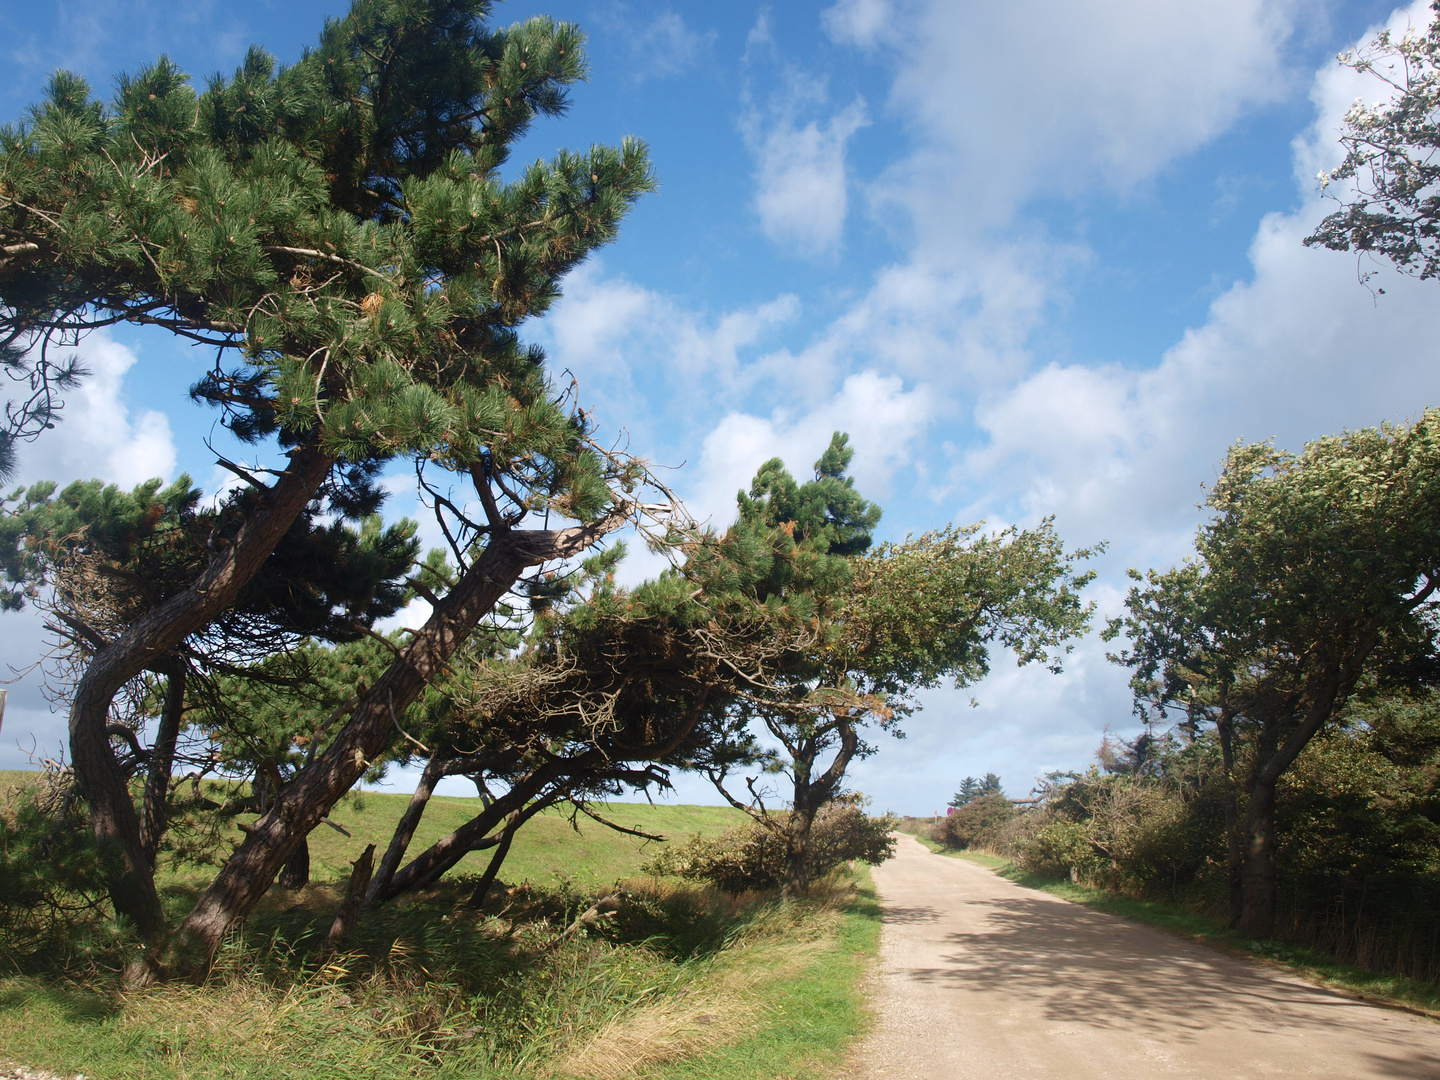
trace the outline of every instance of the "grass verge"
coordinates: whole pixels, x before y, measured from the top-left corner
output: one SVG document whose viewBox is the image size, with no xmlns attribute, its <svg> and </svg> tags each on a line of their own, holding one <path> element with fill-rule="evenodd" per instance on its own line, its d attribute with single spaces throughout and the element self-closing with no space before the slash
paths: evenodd
<svg viewBox="0 0 1440 1080">
<path fill-rule="evenodd" d="M 334 897 L 290 894 L 293 905 L 259 914 L 227 943 L 207 984 L 119 993 L 112 972 L 93 970 L 0 979 L 0 1023 L 6 1055 L 34 1067 L 109 1080 L 355 1078 L 420 1076 L 477 1080 L 623 1080 L 640 1077 L 745 1080 L 827 1076 L 865 1022 L 858 981 L 878 943 L 879 913 L 865 870 L 828 882 L 809 902 L 785 905 L 769 894 L 734 897 L 654 878 L 629 882 L 616 915 L 576 933 L 574 917 L 595 895 L 573 886 L 518 889 L 484 914 L 466 911 L 462 883 L 384 909 L 363 925 L 347 954 L 325 959 L 317 951 Z"/>
<path fill-rule="evenodd" d="M 980 864 L 1023 886 L 1045 892 L 1073 902 L 1149 925 L 1188 939 L 1200 941 L 1226 952 L 1273 964 L 1317 984 L 1378 1004 L 1413 1010 L 1440 1020 L 1440 988 L 1431 983 L 1382 974 L 1340 962 L 1322 952 L 1277 941 L 1258 941 L 1244 937 L 1221 922 L 1201 912 L 1166 902 L 1140 900 L 1110 891 L 1026 872 L 1007 859 L 984 852 L 947 850 L 921 835 L 915 838 L 935 853 Z"/>
</svg>

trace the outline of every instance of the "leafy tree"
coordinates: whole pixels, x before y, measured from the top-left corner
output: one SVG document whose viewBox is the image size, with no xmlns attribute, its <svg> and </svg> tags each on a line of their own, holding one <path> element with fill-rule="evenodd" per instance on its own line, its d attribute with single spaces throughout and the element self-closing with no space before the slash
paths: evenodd
<svg viewBox="0 0 1440 1080">
<path fill-rule="evenodd" d="M 1212 724 L 1219 739 L 1226 778 L 1232 922 L 1252 937 L 1269 937 L 1276 917 L 1276 786 L 1311 740 L 1334 723 L 1348 701 L 1370 678 L 1396 685 L 1418 685 L 1432 677 L 1437 627 L 1434 615 L 1440 511 L 1440 412 L 1430 411 L 1415 425 L 1372 429 L 1316 440 L 1296 456 L 1263 444 L 1234 446 L 1206 502 L 1215 516 L 1197 532 L 1195 559 L 1164 573 L 1151 572 L 1128 594 L 1126 617 L 1111 622 L 1107 634 L 1126 633 L 1132 646 L 1114 659 L 1134 669 L 1131 683 L 1140 709 L 1179 710 L 1192 730 Z M 1238 794 L 1246 796 L 1242 823 Z"/>
<path fill-rule="evenodd" d="M 113 104 L 96 101 L 83 81 L 63 71 L 52 78 L 46 98 L 23 122 L 0 130 L 0 349 L 29 396 L 11 404 L 7 441 L 34 436 L 53 423 L 59 395 L 84 373 L 53 362 L 50 349 L 116 322 L 159 327 L 212 348 L 217 359 L 192 389 L 240 438 L 277 443 L 286 460 L 272 472 L 230 464 L 254 491 L 254 507 L 185 584 L 96 647 L 76 685 L 71 706 L 71 753 L 96 834 L 120 853 L 111 899 L 154 945 L 143 977 L 204 966 L 227 928 L 252 908 L 295 847 L 394 738 L 392 714 L 411 702 L 528 566 L 575 554 L 636 514 L 640 464 L 596 451 L 583 417 L 546 383 L 541 353 L 520 343 L 516 327 L 554 302 L 562 276 L 613 236 L 627 208 L 653 184 L 644 146 L 633 141 L 531 164 L 507 181 L 500 170 L 534 118 L 563 112 L 567 87 L 586 74 L 579 30 L 540 17 L 506 29 L 487 27 L 485 0 L 356 0 L 346 17 L 328 21 L 317 46 L 288 68 L 254 48 L 231 78 L 215 77 L 200 94 L 168 59 L 120 80 Z M 386 461 L 412 457 L 452 541 L 457 572 L 391 666 L 358 701 L 324 752 L 285 785 L 169 942 L 137 817 L 105 728 L 117 692 L 227 612 L 307 507 L 353 520 L 377 509 L 376 472 Z M 571 528 L 520 529 L 536 512 L 580 522 Z M 448 485 L 457 480 L 472 487 L 475 511 Z"/>
<path fill-rule="evenodd" d="M 1340 63 L 1378 79 L 1387 99 L 1371 106 L 1358 99 L 1345 116 L 1340 142 L 1346 153 L 1341 165 L 1318 176 L 1323 190 L 1335 185 L 1342 208 L 1326 217 L 1304 244 L 1340 251 L 1372 252 L 1387 259 L 1404 272 L 1426 279 L 1440 275 L 1440 197 L 1436 190 L 1440 168 L 1435 152 L 1440 146 L 1440 19 L 1433 19 L 1421 33 L 1408 30 L 1397 39 L 1386 29 L 1360 50 L 1341 54 Z M 1433 3 L 1431 10 L 1440 14 L 1440 3 Z"/>
<path fill-rule="evenodd" d="M 982 678 L 989 670 L 989 645 L 997 642 L 1014 651 L 1020 664 L 1042 661 L 1056 671 L 1070 639 L 1087 626 L 1090 612 L 1077 595 L 1093 575 L 1074 571 L 1088 551 L 1067 555 L 1049 520 L 1036 529 L 983 534 L 981 526 L 951 527 L 867 551 L 879 511 L 861 499 L 844 473 L 854 453 L 837 432 L 810 481 L 797 485 L 777 458 L 761 468 L 748 496 L 741 494 L 739 520 L 715 548 L 732 568 L 734 593 L 774 611 L 786 606 L 815 621 L 816 634 L 777 665 L 777 678 L 791 693 L 740 700 L 735 713 L 741 724 L 759 723 L 781 747 L 770 768 L 789 775 L 790 810 L 783 817 L 766 812 L 756 776 L 746 780 L 751 799 L 739 800 L 727 791 L 721 771 L 711 776 L 725 796 L 783 839 L 787 850 L 786 894 L 804 893 L 810 881 L 809 830 L 819 809 L 842 792 L 845 773 L 852 760 L 875 751 L 862 735 L 869 722 L 891 730 L 914 708 L 913 693 L 950 679 L 958 688 Z"/>
</svg>

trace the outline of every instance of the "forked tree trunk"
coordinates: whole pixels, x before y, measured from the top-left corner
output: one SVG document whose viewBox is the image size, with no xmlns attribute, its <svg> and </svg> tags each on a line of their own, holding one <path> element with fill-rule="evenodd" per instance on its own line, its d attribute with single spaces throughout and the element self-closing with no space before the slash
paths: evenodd
<svg viewBox="0 0 1440 1080">
<path fill-rule="evenodd" d="M 577 554 L 628 520 L 619 510 L 601 521 L 571 529 L 504 532 L 492 537 L 488 547 L 433 609 L 430 617 L 369 691 L 361 697 L 351 717 L 328 748 L 286 784 L 267 813 L 256 822 L 182 924 L 162 954 L 151 953 L 152 970 L 193 975 L 203 974 L 228 927 L 253 909 L 299 841 L 307 835 L 393 740 L 394 717 L 408 707 L 443 669 L 480 620 L 502 598 L 528 566 Z"/>
<path fill-rule="evenodd" d="M 146 941 L 158 942 L 162 929 L 162 912 L 137 813 L 125 777 L 109 745 L 106 729 L 113 698 L 127 682 L 158 663 L 191 635 L 224 611 L 258 570 L 325 479 L 334 460 L 310 446 L 293 450 L 290 464 L 235 535 L 188 588 L 155 606 L 111 642 L 97 649 L 77 685 L 71 707 L 69 731 L 71 755 L 79 788 L 87 801 L 95 837 L 119 855 L 119 867 L 108 886 L 117 913 L 130 919 Z"/>
<path fill-rule="evenodd" d="M 526 820 L 550 801 L 532 802 L 534 796 L 562 774 L 560 764 L 549 762 L 513 783 L 511 789 L 482 809 L 480 814 L 433 844 L 393 876 L 384 892 L 376 900 L 382 902 L 407 892 L 433 884 L 471 852 L 495 846 L 500 840 L 489 835 L 510 816 L 519 813 Z"/>
<path fill-rule="evenodd" d="M 795 783 L 791 814 L 786 825 L 786 870 L 782 888 L 782 897 L 789 899 L 807 894 L 814 875 L 814 862 L 811 842 L 814 820 L 820 809 L 835 796 L 859 744 L 858 735 L 849 719 L 840 718 L 835 729 L 840 741 L 835 757 L 820 778 L 811 779 L 818 747 L 814 739 L 804 740 L 792 754 L 792 770 Z"/>
</svg>

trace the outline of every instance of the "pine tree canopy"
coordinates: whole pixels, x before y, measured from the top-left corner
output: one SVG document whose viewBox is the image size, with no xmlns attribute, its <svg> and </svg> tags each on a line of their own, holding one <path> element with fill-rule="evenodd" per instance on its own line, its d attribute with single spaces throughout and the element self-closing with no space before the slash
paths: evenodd
<svg viewBox="0 0 1440 1080">
<path fill-rule="evenodd" d="M 357 0 L 346 18 L 328 21 L 318 45 L 286 68 L 255 47 L 232 77 L 214 76 L 201 92 L 167 59 L 119 80 L 114 101 L 102 104 L 79 77 L 59 71 L 26 120 L 0 129 L 0 356 L 29 396 L 10 403 L 0 465 L 13 465 L 14 442 L 54 424 L 62 395 L 84 369 L 49 352 L 95 328 L 124 322 L 161 328 L 216 349 L 217 360 L 191 393 L 221 409 L 231 430 L 246 440 L 276 435 L 284 446 L 311 443 L 328 457 L 354 465 L 411 453 L 462 471 L 479 466 L 523 483 L 540 502 L 584 518 L 606 499 L 596 463 L 585 461 L 581 426 L 548 399 L 540 351 L 521 345 L 515 327 L 556 300 L 561 277 L 612 236 L 631 203 L 654 185 L 644 145 L 636 141 L 557 156 L 502 176 L 511 145 L 537 116 L 564 112 L 567 87 L 586 75 L 578 28 L 539 17 L 502 30 L 484 24 L 491 5 L 481 0 Z M 365 470 L 351 470 L 350 485 L 366 486 Z"/>
</svg>

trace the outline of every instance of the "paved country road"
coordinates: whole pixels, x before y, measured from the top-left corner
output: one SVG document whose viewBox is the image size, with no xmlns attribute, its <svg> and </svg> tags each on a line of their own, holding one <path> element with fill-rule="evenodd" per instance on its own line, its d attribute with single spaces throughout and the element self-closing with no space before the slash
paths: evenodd
<svg viewBox="0 0 1440 1080">
<path fill-rule="evenodd" d="M 874 870 L 885 912 L 880 967 L 872 985 L 879 1021 L 853 1064 L 854 1080 L 1120 1080 L 1171 1077 L 1240 1080 L 1279 1077 L 1318 1077 L 1336 1080 L 1440 1080 L 1440 1021 L 1367 1004 L 1324 990 L 1258 963 L 1237 959 L 1135 923 L 1021 887 L 974 863 L 932 854 L 911 836 L 900 836 L 896 858 Z"/>
</svg>

